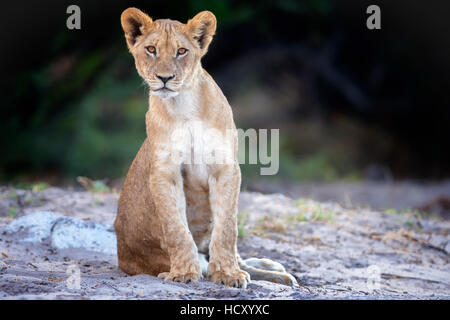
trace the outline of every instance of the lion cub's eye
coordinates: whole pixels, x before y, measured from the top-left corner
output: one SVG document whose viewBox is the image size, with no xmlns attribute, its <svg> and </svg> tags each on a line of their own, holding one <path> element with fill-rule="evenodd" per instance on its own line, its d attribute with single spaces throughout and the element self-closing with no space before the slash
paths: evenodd
<svg viewBox="0 0 450 320">
<path fill-rule="evenodd" d="M 183 55 L 187 53 L 188 49 L 184 48 L 179 48 L 177 51 L 177 55 Z"/>
<path fill-rule="evenodd" d="M 153 46 L 147 46 L 146 48 L 147 52 L 154 55 L 155 53 L 156 55 L 156 48 Z"/>
</svg>

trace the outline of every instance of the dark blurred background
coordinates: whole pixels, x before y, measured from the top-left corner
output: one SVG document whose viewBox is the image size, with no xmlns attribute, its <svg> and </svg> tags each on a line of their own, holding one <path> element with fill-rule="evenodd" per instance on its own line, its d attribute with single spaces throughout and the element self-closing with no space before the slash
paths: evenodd
<svg viewBox="0 0 450 320">
<path fill-rule="evenodd" d="M 2 4 L 1 17 L 1 127 L 0 182 L 7 183 L 42 180 L 54 184 L 70 183 L 78 176 L 121 181 L 145 137 L 144 115 L 147 109 L 148 90 L 136 73 L 133 60 L 127 49 L 120 23 L 121 12 L 129 6 L 138 7 L 155 19 L 170 18 L 185 22 L 201 10 L 211 10 L 218 19 L 217 34 L 202 64 L 216 80 L 233 106 L 237 126 L 241 128 L 280 128 L 280 172 L 271 181 L 295 183 L 349 181 L 443 181 L 450 176 L 449 138 L 450 16 L 448 1 L 273 0 L 247 1 L 217 0 L 159 1 L 16 1 Z M 382 30 L 368 30 L 366 9 L 371 3 L 381 6 Z M 81 30 L 68 30 L 66 9 L 72 3 L 81 7 Z M 258 179 L 259 166 L 242 165 L 244 187 Z"/>
</svg>

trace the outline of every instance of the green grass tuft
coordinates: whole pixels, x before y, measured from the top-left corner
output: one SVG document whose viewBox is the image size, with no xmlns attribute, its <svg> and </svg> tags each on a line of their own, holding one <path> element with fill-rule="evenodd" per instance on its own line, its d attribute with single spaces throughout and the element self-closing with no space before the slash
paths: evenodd
<svg viewBox="0 0 450 320">
<path fill-rule="evenodd" d="M 248 219 L 248 213 L 246 212 L 238 212 L 238 237 L 242 239 L 246 237 L 247 235 L 247 231 L 246 226 Z"/>
</svg>

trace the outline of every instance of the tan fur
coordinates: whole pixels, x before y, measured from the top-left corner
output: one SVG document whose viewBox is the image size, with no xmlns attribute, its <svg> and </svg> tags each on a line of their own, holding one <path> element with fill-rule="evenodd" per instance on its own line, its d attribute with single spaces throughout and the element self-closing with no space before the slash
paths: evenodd
<svg viewBox="0 0 450 320">
<path fill-rule="evenodd" d="M 121 20 L 129 49 L 135 59 L 137 71 L 150 87 L 149 109 L 146 115 L 147 137 L 132 164 L 127 176 L 120 196 L 115 227 L 117 235 L 119 267 L 129 274 L 144 273 L 161 276 L 168 280 L 188 282 L 198 280 L 202 275 L 201 261 L 206 261 L 203 256 L 209 256 L 208 275 L 213 282 L 244 288 L 250 280 L 250 274 L 240 268 L 246 269 L 257 278 L 292 285 L 296 284 L 295 279 L 278 267 L 264 268 L 271 265 L 270 259 L 258 264 L 256 259 L 249 265 L 239 257 L 237 250 L 237 208 L 241 177 L 237 156 L 237 134 L 230 106 L 219 88 L 211 77 L 201 66 L 201 57 L 206 53 L 216 28 L 216 19 L 211 12 L 205 11 L 198 14 L 186 24 L 169 20 L 153 20 L 138 9 L 130 8 L 123 12 Z M 179 128 L 189 128 L 193 121 L 208 129 L 215 129 L 213 138 L 206 139 L 208 144 L 224 147 L 232 156 L 231 161 L 211 164 L 199 163 L 191 164 L 184 162 L 177 164 L 170 157 L 171 148 L 177 144 L 184 146 L 184 137 L 173 139 L 172 134 Z M 185 55 L 177 56 L 178 48 L 189 49 Z M 147 49 L 149 45 L 156 48 L 156 54 L 150 54 Z M 164 84 L 160 77 L 170 78 L 163 89 Z M 186 143 L 193 143 L 188 138 Z"/>
</svg>

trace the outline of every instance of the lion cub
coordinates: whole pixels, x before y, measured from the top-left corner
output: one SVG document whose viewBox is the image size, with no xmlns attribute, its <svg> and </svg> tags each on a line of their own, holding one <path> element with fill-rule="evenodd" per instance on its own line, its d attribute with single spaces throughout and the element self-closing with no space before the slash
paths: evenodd
<svg viewBox="0 0 450 320">
<path fill-rule="evenodd" d="M 134 57 L 138 73 L 150 87 L 149 109 L 146 115 L 146 127 L 147 137 L 133 162 L 125 180 L 119 201 L 117 217 L 114 225 L 117 236 L 119 267 L 128 274 L 145 273 L 162 277 L 166 280 L 187 282 L 198 280 L 204 275 L 216 283 L 245 288 L 251 277 L 291 285 L 297 285 L 296 280 L 278 263 L 265 259 L 250 259 L 243 261 L 237 252 L 237 209 L 241 178 L 237 155 L 237 134 L 230 106 L 218 86 L 201 65 L 201 58 L 205 55 L 216 29 L 216 18 L 211 12 L 205 11 L 198 14 L 186 24 L 170 20 L 153 20 L 137 8 L 129 8 L 122 13 L 121 21 L 128 47 Z M 204 161 L 207 152 L 213 161 Z"/>
</svg>

